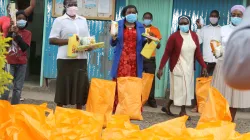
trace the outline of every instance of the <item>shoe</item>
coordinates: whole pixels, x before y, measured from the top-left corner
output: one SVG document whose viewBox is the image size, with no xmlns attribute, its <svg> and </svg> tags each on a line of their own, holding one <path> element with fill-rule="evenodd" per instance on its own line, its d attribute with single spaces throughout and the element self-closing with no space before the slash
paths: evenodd
<svg viewBox="0 0 250 140">
<path fill-rule="evenodd" d="M 24 97 L 23 99 L 21 96 L 20 101 L 24 101 Z"/>
<path fill-rule="evenodd" d="M 171 111 L 166 109 L 166 107 L 162 107 L 161 111 L 165 113 L 169 116 L 175 117 L 176 115 L 171 112 Z"/>
<path fill-rule="evenodd" d="M 157 108 L 157 104 L 154 102 L 148 102 L 148 105 L 153 108 Z"/>
</svg>

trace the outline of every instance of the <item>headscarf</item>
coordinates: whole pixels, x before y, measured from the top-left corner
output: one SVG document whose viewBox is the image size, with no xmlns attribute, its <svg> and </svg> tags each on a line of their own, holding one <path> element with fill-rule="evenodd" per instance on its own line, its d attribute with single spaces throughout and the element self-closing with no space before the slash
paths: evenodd
<svg viewBox="0 0 250 140">
<path fill-rule="evenodd" d="M 178 20 L 178 29 L 176 30 L 180 30 L 179 25 L 181 19 L 184 18 L 188 20 L 189 22 L 189 30 L 191 30 L 191 18 L 189 16 L 183 15 L 179 17 Z"/>
<path fill-rule="evenodd" d="M 243 14 L 245 11 L 245 7 L 241 5 L 236 5 L 232 7 L 231 10 L 231 14 L 234 10 L 238 10 L 242 12 Z"/>
</svg>

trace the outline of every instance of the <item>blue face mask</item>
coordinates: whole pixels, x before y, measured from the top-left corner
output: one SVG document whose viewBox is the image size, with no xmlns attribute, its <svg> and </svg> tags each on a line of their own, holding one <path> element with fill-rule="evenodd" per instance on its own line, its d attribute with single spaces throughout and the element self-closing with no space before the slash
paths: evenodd
<svg viewBox="0 0 250 140">
<path fill-rule="evenodd" d="M 27 22 L 26 20 L 18 20 L 17 23 L 17 27 L 22 28 L 24 28 L 26 26 Z"/>
<path fill-rule="evenodd" d="M 189 31 L 189 25 L 179 25 L 179 27 L 182 33 L 183 32 L 185 33 Z"/>
<path fill-rule="evenodd" d="M 148 26 L 152 24 L 152 20 L 146 19 L 145 18 L 143 22 L 144 24 L 144 25 Z"/>
<path fill-rule="evenodd" d="M 242 20 L 242 18 L 238 17 L 231 17 L 231 21 L 235 26 L 236 24 L 236 26 L 240 24 Z"/>
<path fill-rule="evenodd" d="M 130 14 L 126 16 L 126 21 L 130 22 L 128 23 L 132 23 L 136 22 L 137 18 L 137 14 Z"/>
</svg>

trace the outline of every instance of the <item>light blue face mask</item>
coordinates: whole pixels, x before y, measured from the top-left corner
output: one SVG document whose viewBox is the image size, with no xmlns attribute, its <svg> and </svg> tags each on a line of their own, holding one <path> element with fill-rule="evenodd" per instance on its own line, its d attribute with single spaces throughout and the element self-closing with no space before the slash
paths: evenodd
<svg viewBox="0 0 250 140">
<path fill-rule="evenodd" d="M 189 31 L 189 24 L 187 25 L 179 25 L 179 27 L 182 33 L 183 32 L 185 33 Z"/>
<path fill-rule="evenodd" d="M 148 26 L 152 24 L 152 20 L 146 19 L 145 18 L 143 22 L 144 24 L 144 25 Z"/>
<path fill-rule="evenodd" d="M 126 21 L 130 22 L 128 23 L 132 23 L 136 22 L 137 18 L 137 14 L 130 14 L 126 16 Z"/>
<path fill-rule="evenodd" d="M 242 18 L 238 17 L 231 17 L 231 21 L 235 26 L 236 24 L 236 26 L 240 24 L 242 20 Z"/>
<path fill-rule="evenodd" d="M 22 28 L 24 28 L 26 26 L 27 22 L 26 20 L 18 20 L 17 23 L 17 27 Z"/>
</svg>

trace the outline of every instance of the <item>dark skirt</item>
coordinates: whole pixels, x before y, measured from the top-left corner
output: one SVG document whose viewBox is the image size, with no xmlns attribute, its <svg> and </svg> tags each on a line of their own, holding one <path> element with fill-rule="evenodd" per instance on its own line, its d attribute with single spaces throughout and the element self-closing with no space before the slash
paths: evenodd
<svg viewBox="0 0 250 140">
<path fill-rule="evenodd" d="M 57 62 L 57 70 L 58 74 L 57 77 L 56 86 L 55 103 L 62 105 L 76 105 L 74 104 L 81 105 L 85 105 L 87 100 L 88 95 L 89 83 L 87 69 L 87 60 L 85 59 L 58 59 Z"/>
</svg>

